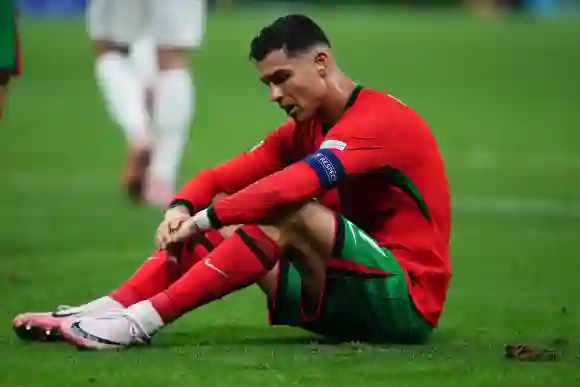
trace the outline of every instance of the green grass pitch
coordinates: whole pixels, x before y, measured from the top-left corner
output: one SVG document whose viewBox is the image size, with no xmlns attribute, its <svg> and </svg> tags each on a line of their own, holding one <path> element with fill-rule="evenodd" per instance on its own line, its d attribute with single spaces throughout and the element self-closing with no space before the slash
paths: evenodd
<svg viewBox="0 0 580 387">
<path fill-rule="evenodd" d="M 454 275 L 441 327 L 428 345 L 415 347 L 317 344 L 311 335 L 296 329 L 268 327 L 263 296 L 252 288 L 187 315 L 155 338 L 153 347 L 118 353 L 85 353 L 61 344 L 34 345 L 17 341 L 9 325 L 14 314 L 27 310 L 50 310 L 60 303 L 76 304 L 104 294 L 129 275 L 150 252 L 160 212 L 127 204 L 118 185 L 124 157 L 123 138 L 106 114 L 94 81 L 91 52 L 82 21 L 24 21 L 22 29 L 24 75 L 13 84 L 8 109 L 0 126 L 0 387 L 56 386 L 356 386 L 571 386 L 580 384 L 580 178 L 580 23 L 571 21 L 539 21 L 513 17 L 483 22 L 458 13 L 425 13 L 361 8 L 355 9 L 311 10 L 331 35 L 338 59 L 346 71 L 362 84 L 387 91 L 414 107 L 430 124 L 445 157 L 453 196 L 452 260 Z M 258 143 L 264 134 L 286 118 L 267 102 L 267 91 L 258 81 L 247 58 L 249 40 L 261 25 L 279 14 L 276 9 L 211 12 L 204 48 L 191 59 L 197 87 L 197 114 L 181 175 L 181 180 Z M 512 362 L 503 358 L 503 345 L 514 342 L 553 346 L 563 353 L 561 361 L 541 363 Z"/>
</svg>

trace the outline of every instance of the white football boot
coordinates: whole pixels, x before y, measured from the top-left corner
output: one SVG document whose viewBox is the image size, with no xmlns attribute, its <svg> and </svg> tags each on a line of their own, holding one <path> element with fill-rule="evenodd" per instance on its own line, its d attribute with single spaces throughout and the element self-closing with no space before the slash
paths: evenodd
<svg viewBox="0 0 580 387">
<path fill-rule="evenodd" d="M 60 332 L 60 325 L 63 320 L 70 317 L 82 315 L 84 309 L 80 307 L 74 307 L 63 305 L 58 307 L 56 311 L 52 312 L 29 312 L 18 315 L 13 319 L 12 326 L 16 334 L 20 339 L 28 341 L 42 341 L 46 342 L 59 341 L 62 339 Z"/>
<path fill-rule="evenodd" d="M 82 316 L 78 318 L 68 318 L 62 321 L 60 327 L 60 332 L 65 340 L 79 349 L 110 350 L 118 350 L 139 345 L 146 345 L 150 343 L 150 336 L 140 322 L 126 310 L 108 312 L 97 316 Z"/>
<path fill-rule="evenodd" d="M 62 340 L 60 326 L 63 321 L 68 318 L 85 316 L 94 313 L 101 313 L 106 310 L 123 310 L 122 305 L 108 297 L 103 297 L 90 303 L 80 306 L 71 306 L 65 305 L 59 306 L 54 312 L 31 312 L 23 313 L 15 317 L 12 322 L 13 329 L 18 337 L 23 340 L 30 341 L 40 341 L 49 342 Z"/>
</svg>

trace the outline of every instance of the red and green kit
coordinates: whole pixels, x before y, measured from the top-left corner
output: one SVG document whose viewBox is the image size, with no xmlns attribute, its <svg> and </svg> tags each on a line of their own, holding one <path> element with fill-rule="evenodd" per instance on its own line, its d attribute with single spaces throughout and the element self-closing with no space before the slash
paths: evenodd
<svg viewBox="0 0 580 387">
<path fill-rule="evenodd" d="M 192 214 L 204 210 L 213 228 L 235 224 L 267 223 L 299 204 L 314 200 L 337 213 L 336 247 L 329 263 L 324 295 L 314 303 L 304 298 L 299 273 L 289 260 L 283 260 L 279 265 L 277 294 L 269 303 L 270 323 L 297 326 L 338 338 L 359 337 L 416 342 L 423 341 L 438 324 L 443 308 L 451 276 L 449 253 L 450 225 L 450 193 L 443 162 L 436 142 L 427 124 L 408 106 L 388 94 L 356 86 L 340 119 L 333 127 L 327 127 L 315 118 L 302 122 L 289 121 L 268 135 L 258 146 L 214 168 L 203 171 L 185 185 L 176 196 L 173 205 L 186 205 Z M 212 201 L 218 192 L 226 192 L 229 196 Z"/>
</svg>

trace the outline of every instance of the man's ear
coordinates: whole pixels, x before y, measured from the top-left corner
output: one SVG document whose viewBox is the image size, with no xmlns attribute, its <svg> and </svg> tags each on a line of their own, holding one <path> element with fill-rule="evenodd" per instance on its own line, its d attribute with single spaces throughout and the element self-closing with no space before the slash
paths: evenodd
<svg viewBox="0 0 580 387">
<path fill-rule="evenodd" d="M 328 73 L 328 71 L 330 63 L 330 56 L 328 52 L 326 51 L 317 51 L 314 56 L 314 63 L 317 71 L 321 77 L 325 77 Z"/>
</svg>

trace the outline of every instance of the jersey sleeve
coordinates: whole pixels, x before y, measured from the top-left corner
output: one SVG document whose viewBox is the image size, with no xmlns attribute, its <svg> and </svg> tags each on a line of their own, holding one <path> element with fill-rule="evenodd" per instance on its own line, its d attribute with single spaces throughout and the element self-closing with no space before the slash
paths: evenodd
<svg viewBox="0 0 580 387">
<path fill-rule="evenodd" d="M 326 136 L 320 148 L 303 159 L 250 185 L 231 196 L 218 200 L 198 217 L 202 225 L 209 228 L 230 224 L 256 223 L 273 220 L 292 208 L 298 208 L 306 202 L 318 196 L 324 191 L 332 188 L 357 175 L 379 171 L 393 163 L 398 157 L 390 152 L 395 148 L 391 143 L 397 136 L 391 130 L 389 122 L 375 110 L 362 107 L 358 109 L 354 105 Z"/>
<path fill-rule="evenodd" d="M 171 203 L 170 207 L 181 205 L 187 207 L 191 214 L 206 208 L 218 193 L 232 194 L 266 176 L 282 169 L 292 161 L 292 144 L 295 127 L 294 121 L 288 121 L 276 130 L 268 135 L 262 142 L 250 150 L 241 154 L 236 157 L 213 168 L 204 170 L 186 183 L 177 193 Z"/>
</svg>

